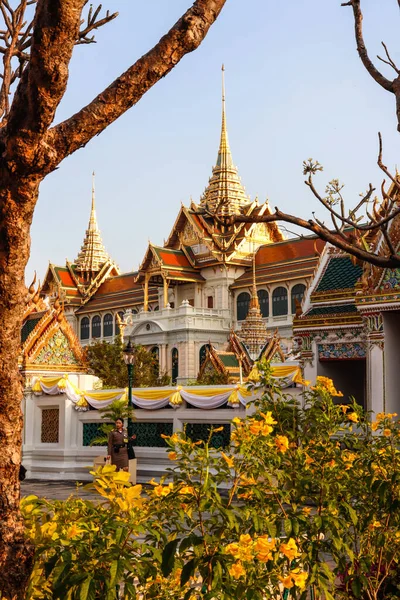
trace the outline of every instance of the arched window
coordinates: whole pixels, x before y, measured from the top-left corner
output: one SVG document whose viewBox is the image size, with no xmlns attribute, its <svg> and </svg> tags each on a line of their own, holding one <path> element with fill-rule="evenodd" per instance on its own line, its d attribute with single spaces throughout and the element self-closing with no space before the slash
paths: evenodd
<svg viewBox="0 0 400 600">
<path fill-rule="evenodd" d="M 153 358 L 153 366 L 155 375 L 158 377 L 159 373 L 159 348 L 158 346 L 154 346 L 150 351 Z"/>
<path fill-rule="evenodd" d="M 159 311 L 159 305 L 156 305 L 153 309 L 153 311 Z"/>
<path fill-rule="evenodd" d="M 92 338 L 100 338 L 101 336 L 101 320 L 100 316 L 97 315 L 92 318 Z"/>
<path fill-rule="evenodd" d="M 80 338 L 81 340 L 85 340 L 89 339 L 90 329 L 90 322 L 88 317 L 83 317 L 80 324 Z"/>
<path fill-rule="evenodd" d="M 177 348 L 173 348 L 171 353 L 172 361 L 172 374 L 171 372 L 172 378 L 172 384 L 175 384 L 179 375 L 179 355 L 178 350 Z"/>
<path fill-rule="evenodd" d="M 238 295 L 237 300 L 237 320 L 240 321 L 245 319 L 247 315 L 249 309 L 250 301 L 250 296 L 247 292 L 243 292 Z"/>
<path fill-rule="evenodd" d="M 302 300 L 303 299 L 306 287 L 304 284 L 297 284 L 292 288 L 291 293 L 291 310 L 292 314 L 296 314 L 296 299 L 300 304 Z"/>
<path fill-rule="evenodd" d="M 259 290 L 257 293 L 261 311 L 262 316 L 264 317 L 268 317 L 269 315 L 269 295 L 267 291 L 265 290 Z"/>
<path fill-rule="evenodd" d="M 124 312 L 120 311 L 115 316 L 115 335 L 119 335 L 120 333 L 120 327 L 119 327 L 117 315 L 120 317 L 121 321 L 123 321 L 124 316 Z"/>
<path fill-rule="evenodd" d="M 210 344 L 206 344 L 202 346 L 201 347 L 199 351 L 199 367 L 201 368 L 206 357 L 207 353 L 207 349 L 211 348 L 210 347 Z"/>
<path fill-rule="evenodd" d="M 104 316 L 103 321 L 103 333 L 104 337 L 109 337 L 113 335 L 113 318 L 112 314 L 108 313 Z"/>
<path fill-rule="evenodd" d="M 273 312 L 273 316 L 278 316 L 287 315 L 288 311 L 288 293 L 285 287 L 282 286 L 277 288 L 273 292 L 273 296 L 272 300 L 273 302 L 272 306 Z"/>
</svg>

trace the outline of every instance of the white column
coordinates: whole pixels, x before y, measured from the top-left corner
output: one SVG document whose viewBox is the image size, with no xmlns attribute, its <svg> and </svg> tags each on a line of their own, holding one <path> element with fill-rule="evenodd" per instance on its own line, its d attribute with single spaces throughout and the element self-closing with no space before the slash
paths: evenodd
<svg viewBox="0 0 400 600">
<path fill-rule="evenodd" d="M 366 408 L 377 413 L 386 411 L 385 382 L 384 353 L 384 336 L 382 315 L 379 313 L 366 316 L 367 336 L 367 381 Z"/>
</svg>

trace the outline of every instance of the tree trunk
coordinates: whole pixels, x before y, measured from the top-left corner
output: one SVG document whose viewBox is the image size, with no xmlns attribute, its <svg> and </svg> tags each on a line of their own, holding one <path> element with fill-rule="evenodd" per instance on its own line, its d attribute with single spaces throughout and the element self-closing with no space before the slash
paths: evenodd
<svg viewBox="0 0 400 600">
<path fill-rule="evenodd" d="M 30 229 L 34 207 L 38 196 L 38 181 L 22 181 L 3 169 L 0 174 L 0 353 L 2 360 L 0 366 L 0 557 L 0 598 L 19 600 L 24 597 L 31 570 L 33 558 L 33 549 L 24 537 L 24 529 L 19 507 L 20 495 L 19 470 L 21 460 L 22 430 L 22 417 L 21 404 L 23 396 L 22 381 L 16 360 L 20 352 L 20 341 L 22 320 L 27 297 L 27 292 L 24 282 L 24 272 L 29 257 L 30 245 Z"/>
</svg>

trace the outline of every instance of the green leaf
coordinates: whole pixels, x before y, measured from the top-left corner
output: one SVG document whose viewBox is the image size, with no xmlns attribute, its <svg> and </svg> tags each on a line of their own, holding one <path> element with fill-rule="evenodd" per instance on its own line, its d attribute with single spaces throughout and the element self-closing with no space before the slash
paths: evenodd
<svg viewBox="0 0 400 600">
<path fill-rule="evenodd" d="M 349 515 L 353 525 L 356 525 L 358 521 L 357 515 L 355 510 L 349 505 L 347 505 Z"/>
<path fill-rule="evenodd" d="M 356 578 L 354 578 L 351 584 L 351 586 L 353 593 L 356 598 L 360 598 L 361 596 L 361 583 L 358 577 Z"/>
<path fill-rule="evenodd" d="M 92 575 L 89 575 L 85 580 L 80 587 L 79 594 L 79 600 L 88 600 L 89 593 L 90 587 L 92 580 Z"/>
<path fill-rule="evenodd" d="M 292 522 L 289 518 L 285 518 L 284 521 L 284 530 L 287 536 L 290 536 L 292 532 Z"/>
<path fill-rule="evenodd" d="M 182 588 L 189 580 L 191 576 L 194 572 L 195 571 L 196 563 L 197 562 L 195 558 L 193 558 L 185 564 L 182 570 L 181 575 L 180 584 Z"/>
<path fill-rule="evenodd" d="M 176 550 L 180 539 L 175 539 L 168 543 L 165 547 L 163 551 L 162 558 L 162 562 L 161 569 L 164 576 L 167 577 L 172 571 L 174 566 Z"/>
</svg>

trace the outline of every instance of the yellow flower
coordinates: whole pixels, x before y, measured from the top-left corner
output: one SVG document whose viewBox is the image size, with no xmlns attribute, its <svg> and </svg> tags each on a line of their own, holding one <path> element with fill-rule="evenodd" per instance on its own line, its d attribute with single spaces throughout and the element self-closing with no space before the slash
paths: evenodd
<svg viewBox="0 0 400 600">
<path fill-rule="evenodd" d="M 230 567 L 229 572 L 232 577 L 236 579 L 238 579 L 243 576 L 244 576 L 245 572 L 245 570 L 243 566 L 240 562 L 236 562 Z"/>
<path fill-rule="evenodd" d="M 380 522 L 375 520 L 368 526 L 369 530 L 377 529 L 381 527 L 382 526 Z"/>
<path fill-rule="evenodd" d="M 237 425 L 241 425 L 243 421 L 238 417 L 234 417 L 232 420 L 233 423 Z"/>
<path fill-rule="evenodd" d="M 221 455 L 222 457 L 226 462 L 229 468 L 233 468 L 234 464 L 234 460 L 233 457 L 231 457 L 227 456 L 224 452 L 221 452 Z"/>
<path fill-rule="evenodd" d="M 284 588 L 289 589 L 295 585 L 291 576 L 289 575 L 285 577 L 279 576 L 279 580 L 281 581 L 284 587 Z"/>
<path fill-rule="evenodd" d="M 263 562 L 266 562 L 273 559 L 272 551 L 276 549 L 276 539 L 269 539 L 268 536 L 261 536 L 257 538 L 257 539 L 254 545 L 254 551 L 255 549 L 257 559 Z"/>
<path fill-rule="evenodd" d="M 279 452 L 284 453 L 288 450 L 289 445 L 289 441 L 287 437 L 283 435 L 277 435 L 275 439 L 275 443 Z"/>
<path fill-rule="evenodd" d="M 339 408 L 344 412 L 342 413 L 346 413 L 349 408 L 349 406 L 347 405 L 339 405 Z"/>
<path fill-rule="evenodd" d="M 332 396 L 339 397 L 343 397 L 342 392 L 336 390 L 333 383 L 332 379 L 322 376 L 317 376 L 316 385 L 313 389 L 317 391 L 324 391 L 328 392 Z"/>
<path fill-rule="evenodd" d="M 171 460 L 176 460 L 177 456 L 177 453 L 173 451 L 169 453 L 168 454 L 168 458 Z"/>
<path fill-rule="evenodd" d="M 249 429 L 252 434 L 257 435 L 261 432 L 262 427 L 262 423 L 261 421 L 252 420 L 250 423 Z"/>
<path fill-rule="evenodd" d="M 277 421 L 273 419 L 271 410 L 266 412 L 268 413 L 264 413 L 260 412 L 260 415 L 264 418 L 265 422 L 269 425 L 274 425 L 278 422 Z"/>
<path fill-rule="evenodd" d="M 288 542 L 289 543 L 282 543 L 280 546 L 279 551 L 283 554 L 289 559 L 292 560 L 300 555 L 298 548 L 294 539 L 290 538 Z"/>
<path fill-rule="evenodd" d="M 225 551 L 228 554 L 230 554 L 236 558 L 239 556 L 239 547 L 238 543 L 231 543 L 226 546 Z"/>
<path fill-rule="evenodd" d="M 391 431 L 390 429 L 386 428 L 385 428 L 383 432 L 383 435 L 386 437 L 390 437 L 392 432 Z"/>
<path fill-rule="evenodd" d="M 377 413 L 376 418 L 377 421 L 379 422 L 385 418 L 385 413 Z"/>
<path fill-rule="evenodd" d="M 213 434 L 214 433 L 218 432 L 223 431 L 224 428 L 222 427 L 223 426 L 219 427 L 213 430 Z"/>
<path fill-rule="evenodd" d="M 306 457 L 305 462 L 308 466 L 309 465 L 313 463 L 314 463 L 314 459 L 310 457 L 310 456 L 306 454 Z"/>
<path fill-rule="evenodd" d="M 242 534 L 241 536 L 240 534 L 239 542 L 241 546 L 248 546 L 252 544 L 254 542 L 249 534 Z"/>
<path fill-rule="evenodd" d="M 168 486 L 164 486 L 160 484 L 158 486 L 154 487 L 153 492 L 157 497 L 164 497 L 170 494 L 172 490 L 173 486 L 174 485 L 170 483 Z"/>
<path fill-rule="evenodd" d="M 68 539 L 72 539 L 77 537 L 82 534 L 85 530 L 81 528 L 80 528 L 75 524 L 73 524 L 67 531 L 67 537 Z"/>
<path fill-rule="evenodd" d="M 374 422 L 372 422 L 371 427 L 372 431 L 377 431 L 378 427 L 379 427 L 379 423 L 376 421 Z"/>
<path fill-rule="evenodd" d="M 306 582 L 308 577 L 308 573 L 303 571 L 300 571 L 300 569 L 296 569 L 292 571 L 291 570 L 290 574 L 295 584 L 300 590 L 304 590 L 306 586 Z"/>
<path fill-rule="evenodd" d="M 193 487 L 191 486 L 184 486 L 179 490 L 179 494 L 184 495 L 193 495 L 195 491 Z"/>
<path fill-rule="evenodd" d="M 312 507 L 303 507 L 302 511 L 305 515 L 309 515 L 312 509 L 310 508 Z"/>
<path fill-rule="evenodd" d="M 349 420 L 355 423 L 357 423 L 359 419 L 358 420 L 358 415 L 354 412 L 351 413 L 347 415 L 347 416 Z"/>
</svg>

